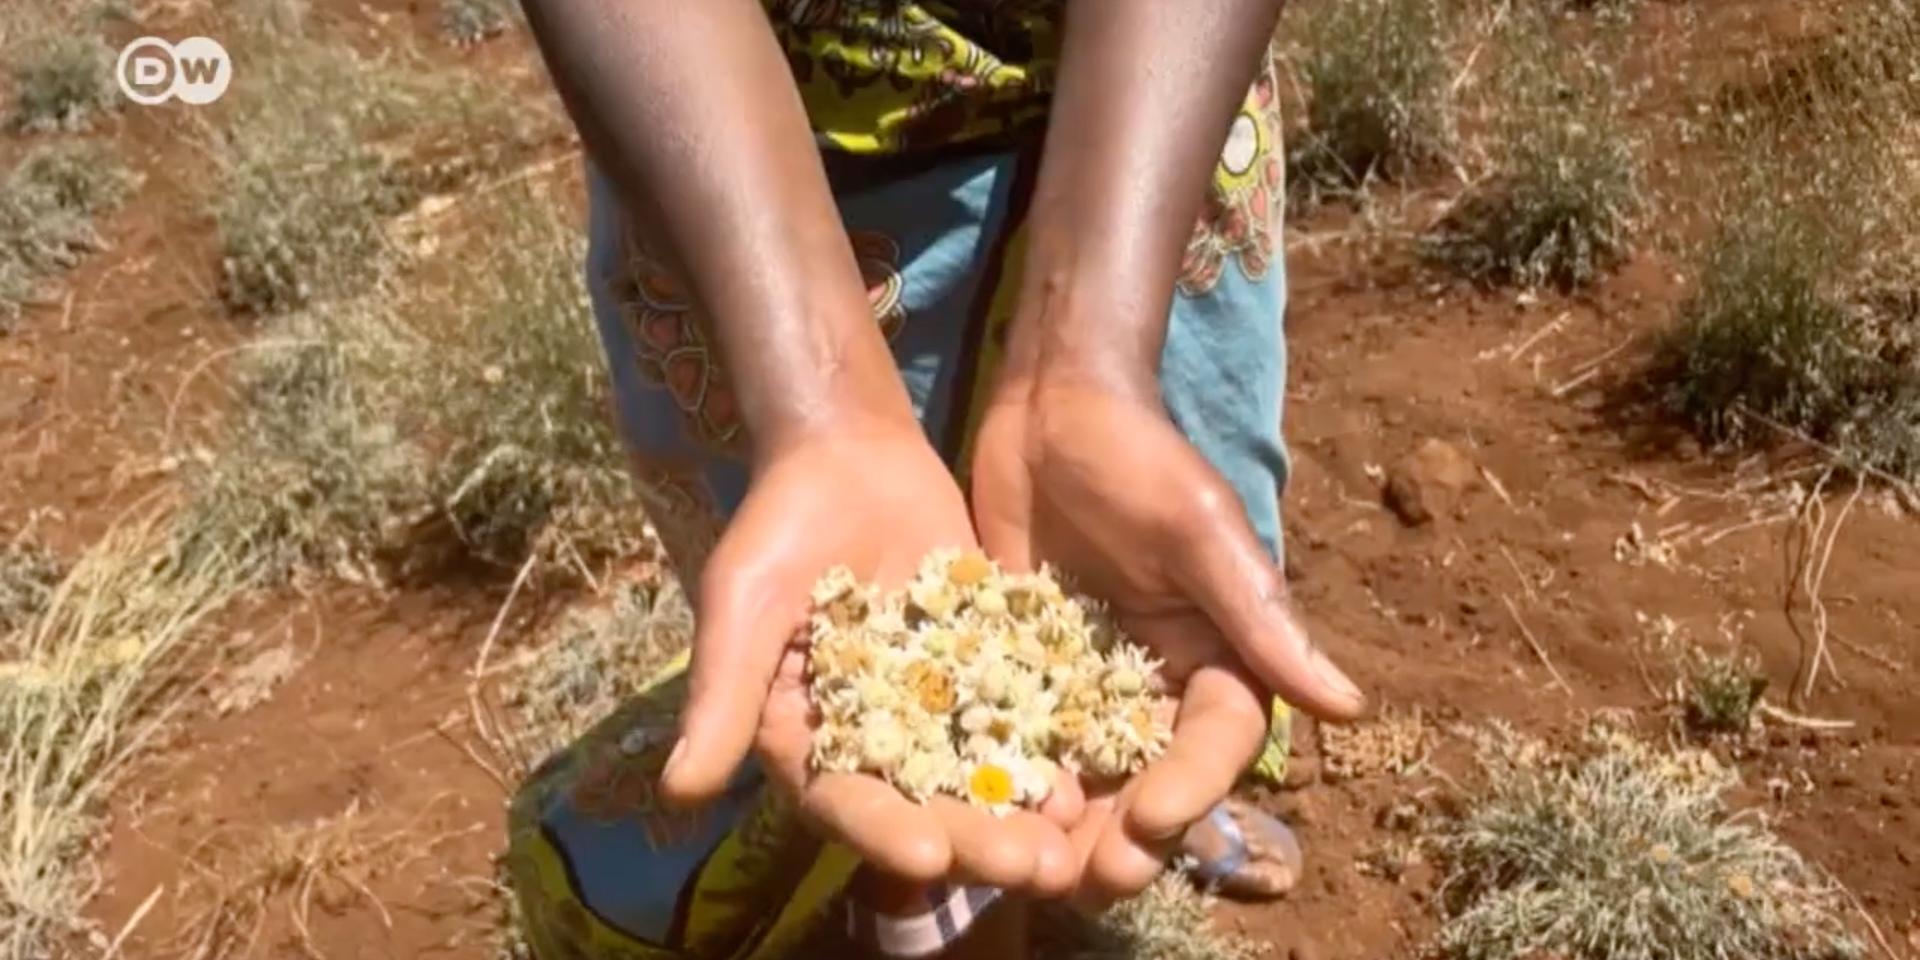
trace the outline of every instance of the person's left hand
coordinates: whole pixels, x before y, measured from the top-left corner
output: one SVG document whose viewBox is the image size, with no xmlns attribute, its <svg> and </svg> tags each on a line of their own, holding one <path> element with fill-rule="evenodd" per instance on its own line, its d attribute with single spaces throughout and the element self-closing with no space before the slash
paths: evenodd
<svg viewBox="0 0 1920 960">
<path fill-rule="evenodd" d="M 1155 392 L 1080 380 L 1050 383 L 1034 380 L 1003 384 L 981 423 L 971 464 L 971 501 L 983 546 L 1001 565 L 1018 570 L 1049 562 L 1074 579 L 1079 590 L 1108 601 L 1124 631 L 1166 660 L 1165 674 L 1180 694 L 1173 739 L 1164 756 L 1124 784 L 1092 799 L 1070 835 L 1083 868 L 1078 899 L 1089 907 L 1139 892 L 1159 874 L 1185 828 L 1224 798 L 1260 748 L 1269 720 L 1269 690 L 1311 714 L 1330 719 L 1352 719 L 1365 706 L 1362 694 L 1311 642 L 1289 601 L 1282 576 L 1253 533 L 1237 494 L 1169 420 Z"/>
</svg>

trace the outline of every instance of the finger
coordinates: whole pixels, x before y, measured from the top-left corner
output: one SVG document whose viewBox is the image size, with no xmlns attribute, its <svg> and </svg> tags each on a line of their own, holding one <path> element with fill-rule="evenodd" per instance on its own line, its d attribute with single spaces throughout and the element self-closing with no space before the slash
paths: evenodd
<svg viewBox="0 0 1920 960">
<path fill-rule="evenodd" d="M 1057 898 L 1071 892 L 1080 878 L 1082 861 L 1076 857 L 1072 844 L 1064 829 L 1043 815 L 1028 813 L 1011 817 L 1009 825 L 1019 832 L 1023 842 L 1032 853 L 1033 862 L 1026 888 L 1033 895 L 1044 898 Z"/>
<path fill-rule="evenodd" d="M 761 714 L 761 722 L 755 745 L 766 772 L 787 795 L 798 795 L 808 782 L 808 762 L 816 719 L 806 680 L 808 652 L 804 645 L 790 642 L 784 651 Z"/>
<path fill-rule="evenodd" d="M 1006 888 L 1024 887 L 1031 877 L 1034 866 L 1034 851 L 1028 847 L 1021 830 L 1011 827 L 1008 822 L 1014 818 L 1001 819 L 985 810 L 950 797 L 935 797 L 926 806 L 944 828 L 952 851 L 952 865 L 969 879 L 984 884 Z M 1033 814 L 1025 814 L 1043 825 L 1045 821 Z M 1046 825 L 1048 829 L 1057 833 L 1059 829 Z"/>
<path fill-rule="evenodd" d="M 1365 709 L 1365 700 L 1358 687 L 1315 646 L 1293 608 L 1279 572 L 1253 534 L 1230 491 L 1222 491 L 1203 505 L 1198 535 L 1187 535 L 1186 563 L 1174 564 L 1175 575 L 1193 599 L 1209 614 L 1230 645 L 1263 684 L 1289 702 L 1314 715 L 1330 719 L 1352 719 Z"/>
<path fill-rule="evenodd" d="M 1091 863 L 1100 840 L 1116 817 L 1117 796 L 1112 794 L 1088 798 L 1084 815 L 1069 832 L 1068 836 L 1072 860 L 1077 870 L 1077 883 L 1069 899 L 1070 906 L 1083 914 L 1094 915 L 1105 909 L 1112 901 L 1091 879 Z"/>
<path fill-rule="evenodd" d="M 928 882 L 945 877 L 952 864 L 952 849 L 945 826 L 926 808 L 912 802 L 884 781 L 864 775 L 836 773 L 819 776 L 802 792 L 801 809 L 829 835 L 848 846 L 865 862 L 882 871 L 908 881 Z"/>
<path fill-rule="evenodd" d="M 1163 872 L 1168 861 L 1177 848 L 1177 838 L 1150 842 L 1137 841 L 1124 827 L 1125 813 L 1116 813 L 1100 836 L 1087 870 L 1087 885 L 1092 888 L 1092 895 L 1109 904 L 1135 896 L 1144 890 Z"/>
<path fill-rule="evenodd" d="M 1040 806 L 1038 812 L 1063 830 L 1069 829 L 1083 818 L 1086 809 L 1087 799 L 1077 775 L 1063 768 L 1056 775 L 1053 789 Z"/>
<path fill-rule="evenodd" d="M 1090 815 L 1083 823 L 1083 829 L 1072 837 L 1076 850 L 1084 856 L 1083 874 L 1072 898 L 1075 908 L 1085 912 L 1100 912 L 1118 900 L 1133 896 L 1153 881 L 1178 843 L 1170 840 L 1160 844 L 1141 844 L 1128 836 L 1123 822 L 1138 785 L 1136 780 L 1128 783 L 1118 794 L 1090 803 L 1090 811 L 1098 809 L 1098 816 Z"/>
<path fill-rule="evenodd" d="M 1136 789 L 1125 811 L 1126 833 L 1145 845 L 1177 840 L 1184 830 L 1227 796 L 1262 744 L 1269 724 L 1262 693 L 1251 677 L 1222 665 L 1200 667 L 1187 681 L 1169 748 L 1138 777 Z"/>
<path fill-rule="evenodd" d="M 789 641 L 804 620 L 806 597 L 776 588 L 781 578 L 765 575 L 764 569 L 732 563 L 731 541 L 723 540 L 701 576 L 689 674 L 688 697 L 681 716 L 680 737 L 662 775 L 662 794 L 671 802 L 696 805 L 718 794 L 751 748 L 768 692 Z"/>
<path fill-rule="evenodd" d="M 975 474 L 970 479 L 973 515 L 981 546 L 1004 570 L 1022 572 L 1032 570 L 1036 561 L 1032 545 L 1033 513 L 1031 482 L 1024 469 L 1024 463 L 986 462 L 975 460 Z M 976 444 L 993 442 L 993 438 L 985 434 L 975 439 Z"/>
</svg>

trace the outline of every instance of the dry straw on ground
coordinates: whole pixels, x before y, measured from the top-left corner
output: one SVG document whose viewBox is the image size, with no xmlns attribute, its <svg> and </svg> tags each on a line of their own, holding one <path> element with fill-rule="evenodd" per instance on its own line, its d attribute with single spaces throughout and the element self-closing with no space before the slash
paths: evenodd
<svg viewBox="0 0 1920 960">
<path fill-rule="evenodd" d="M 79 560 L 34 615 L 0 639 L 0 959 L 33 960 L 51 955 L 54 945 L 83 930 L 78 910 L 101 881 L 84 866 L 99 807 L 127 764 L 162 728 L 185 689 L 181 673 L 202 623 L 245 585 L 243 574 L 229 558 L 210 557 L 189 570 L 169 560 L 159 519 L 128 525 L 107 536 Z"/>
</svg>

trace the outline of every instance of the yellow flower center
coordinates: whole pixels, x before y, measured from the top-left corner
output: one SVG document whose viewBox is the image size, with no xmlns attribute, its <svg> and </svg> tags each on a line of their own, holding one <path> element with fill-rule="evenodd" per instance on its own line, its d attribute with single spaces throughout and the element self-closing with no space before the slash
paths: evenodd
<svg viewBox="0 0 1920 960">
<path fill-rule="evenodd" d="M 991 764 L 980 764 L 969 777 L 968 787 L 970 796 L 982 804 L 994 807 L 1011 801 L 1014 791 L 1013 779 L 1009 771 L 999 766 Z"/>
<path fill-rule="evenodd" d="M 980 551 L 967 551 L 952 561 L 948 569 L 948 581 L 960 586 L 970 587 L 983 581 L 992 571 L 991 563 Z"/>
</svg>

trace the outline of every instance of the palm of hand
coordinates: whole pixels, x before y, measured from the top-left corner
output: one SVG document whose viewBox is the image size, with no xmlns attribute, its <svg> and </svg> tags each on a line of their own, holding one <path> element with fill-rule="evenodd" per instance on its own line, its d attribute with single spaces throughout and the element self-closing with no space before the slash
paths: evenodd
<svg viewBox="0 0 1920 960">
<path fill-rule="evenodd" d="M 890 874 L 929 881 L 956 873 L 1001 886 L 1057 893 L 1071 884 L 1069 843 L 1062 828 L 1033 812 L 998 820 L 981 810 L 944 798 L 918 806 L 878 778 L 852 774 L 816 774 L 807 767 L 814 719 L 805 678 L 805 647 L 799 643 L 814 583 L 831 567 L 845 566 L 861 579 L 895 587 L 910 578 L 925 555 L 935 549 L 976 545 L 963 496 L 916 427 L 861 434 L 844 433 L 788 449 L 766 459 L 701 576 L 689 703 L 683 722 L 683 753 L 671 761 L 664 781 L 669 794 L 695 801 L 716 791 L 751 745 L 763 760 L 771 777 L 829 837 L 839 840 Z"/>
<path fill-rule="evenodd" d="M 1166 676 L 1182 689 L 1173 742 L 1161 759 L 1133 779 L 1094 798 L 1071 836 L 1091 901 L 1131 894 L 1155 877 L 1182 830 L 1225 796 L 1259 748 L 1267 723 L 1266 695 L 1271 688 L 1321 716 L 1349 716 L 1360 708 L 1358 692 L 1327 676 L 1331 666 L 1313 650 L 1287 604 L 1279 574 L 1250 531 L 1238 496 L 1169 421 L 1156 400 L 1079 385 L 1028 390 L 990 409 L 978 435 L 971 482 L 975 517 L 986 550 L 1016 569 L 1048 561 L 1075 578 L 1082 590 L 1107 599 L 1124 629 L 1167 661 Z"/>
</svg>

